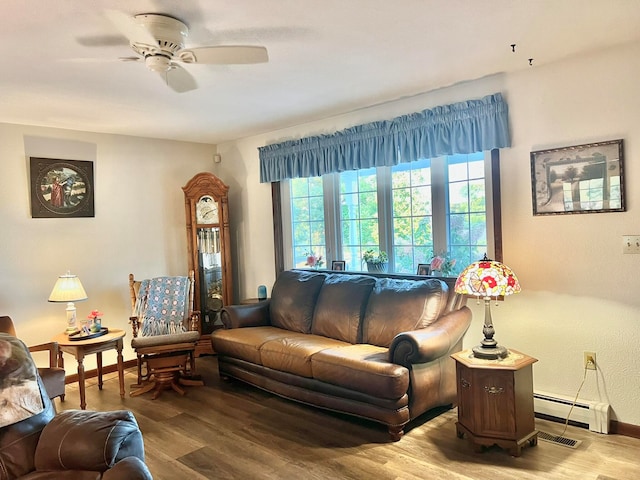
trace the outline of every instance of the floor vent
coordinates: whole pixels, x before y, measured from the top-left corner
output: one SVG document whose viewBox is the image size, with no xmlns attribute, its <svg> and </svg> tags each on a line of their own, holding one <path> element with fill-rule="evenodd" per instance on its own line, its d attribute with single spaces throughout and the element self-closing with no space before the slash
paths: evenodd
<svg viewBox="0 0 640 480">
<path fill-rule="evenodd" d="M 572 410 L 573 398 L 538 391 L 534 393 L 534 409 L 536 413 L 560 419 L 565 421 L 571 409 L 571 415 L 569 420 L 581 424 L 588 425 L 589 430 L 600 433 L 609 433 L 610 409 L 609 404 L 601 403 L 579 399 L 576 402 Z"/>
<path fill-rule="evenodd" d="M 538 439 L 552 443 L 558 444 L 567 447 L 575 449 L 582 443 L 582 441 L 569 438 L 561 436 L 553 435 L 542 431 L 538 431 Z"/>
</svg>

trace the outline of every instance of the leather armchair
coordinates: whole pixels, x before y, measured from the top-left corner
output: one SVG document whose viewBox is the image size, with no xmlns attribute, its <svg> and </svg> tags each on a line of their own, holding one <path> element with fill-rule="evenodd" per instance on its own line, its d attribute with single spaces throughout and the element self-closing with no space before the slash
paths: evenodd
<svg viewBox="0 0 640 480">
<path fill-rule="evenodd" d="M 133 414 L 125 410 L 105 412 L 70 410 L 57 414 L 46 392 L 41 377 L 36 377 L 44 409 L 38 413 L 22 420 L 0 427 L 0 480 L 90 479 L 116 480 L 120 479 L 135 480 L 153 480 L 144 462 L 144 445 L 141 431 Z M 0 339 L 24 345 L 12 336 L 0 333 Z M 31 356 L 27 353 L 25 362 L 33 362 Z"/>
</svg>

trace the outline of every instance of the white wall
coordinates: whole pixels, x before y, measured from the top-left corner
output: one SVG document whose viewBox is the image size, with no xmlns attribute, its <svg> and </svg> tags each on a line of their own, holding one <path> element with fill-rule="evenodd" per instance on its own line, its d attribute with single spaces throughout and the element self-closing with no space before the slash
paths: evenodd
<svg viewBox="0 0 640 480">
<path fill-rule="evenodd" d="M 46 302 L 57 277 L 69 270 L 79 276 L 89 297 L 87 301 L 77 303 L 78 318 L 83 318 L 95 307 L 104 313 L 103 325 L 126 330 L 124 360 L 135 358 L 130 346 L 128 274 L 133 273 L 139 278 L 168 274 L 184 274 L 187 269 L 187 256 L 183 186 L 196 173 L 212 169 L 215 146 L 14 125 L 0 124 L 0 163 L 4 181 L 0 193 L 0 217 L 2 228 L 0 244 L 0 315 L 10 315 L 16 324 L 18 335 L 28 344 L 45 342 L 65 328 L 65 305 Z M 39 155 L 52 158 L 75 159 L 77 150 L 95 153 L 94 166 L 95 192 L 95 218 L 31 219 L 29 190 L 28 155 Z M 115 351 L 104 353 L 105 365 L 115 363 Z M 66 365 L 68 373 L 75 373 L 75 361 L 68 357 Z M 95 355 L 85 361 L 86 369 L 95 368 Z M 46 363 L 43 356 L 35 359 L 40 364 Z"/>
<path fill-rule="evenodd" d="M 331 132 L 354 125 L 498 92 L 505 94 L 510 110 L 512 148 L 501 151 L 504 261 L 514 269 L 522 284 L 523 292 L 493 309 L 497 340 L 502 344 L 539 358 L 534 368 L 535 389 L 571 396 L 575 395 L 583 377 L 583 350 L 596 352 L 599 371 L 589 371 L 580 397 L 611 403 L 614 420 L 640 426 L 637 397 L 640 386 L 640 304 L 638 272 L 640 256 L 621 255 L 622 234 L 640 234 L 640 191 L 637 187 L 640 174 L 636 161 L 640 153 L 640 98 L 635 84 L 640 76 L 640 44 L 634 44 L 550 65 L 529 68 L 515 74 L 500 75 L 455 86 L 345 115 L 220 145 L 223 162 L 218 167 L 221 175 L 234 186 L 231 206 L 233 235 L 237 240 L 237 256 L 242 274 L 238 280 L 239 297 L 255 296 L 256 286 L 261 283 L 271 286 L 274 280 L 271 199 L 271 187 L 259 183 L 258 147 L 292 138 Z M 534 150 L 608 140 L 624 138 L 627 212 L 619 213 L 533 217 L 532 212 L 530 160 L 529 153 Z M 465 339 L 466 347 L 474 346 L 482 337 L 483 309 L 470 301 L 475 319 Z"/>
</svg>

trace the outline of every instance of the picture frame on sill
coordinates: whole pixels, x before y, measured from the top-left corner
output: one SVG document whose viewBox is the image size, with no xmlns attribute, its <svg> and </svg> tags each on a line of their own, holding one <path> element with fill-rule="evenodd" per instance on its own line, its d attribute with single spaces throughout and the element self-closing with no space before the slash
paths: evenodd
<svg viewBox="0 0 640 480">
<path fill-rule="evenodd" d="M 32 218 L 52 218 L 95 217 L 93 162 L 89 161 L 70 160 L 30 157 L 30 188 L 31 214 Z"/>
<path fill-rule="evenodd" d="M 625 204 L 623 155 L 623 139 L 530 152 L 531 167 L 533 216 L 583 213 L 622 212 L 626 210 Z"/>
<path fill-rule="evenodd" d="M 418 264 L 416 275 L 425 276 L 431 275 L 430 274 L 430 264 Z"/>
<path fill-rule="evenodd" d="M 346 267 L 346 261 L 342 260 L 333 260 L 331 266 L 331 270 L 340 271 L 345 271 Z"/>
</svg>

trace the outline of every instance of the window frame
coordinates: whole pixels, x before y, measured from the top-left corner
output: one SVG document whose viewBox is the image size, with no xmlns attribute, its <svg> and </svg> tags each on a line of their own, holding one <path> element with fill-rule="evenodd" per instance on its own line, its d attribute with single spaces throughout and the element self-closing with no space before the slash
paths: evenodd
<svg viewBox="0 0 640 480">
<path fill-rule="evenodd" d="M 488 254 L 498 261 L 503 262 L 503 249 L 502 228 L 499 149 L 493 149 L 485 153 L 485 190 L 487 225 L 493 226 L 493 236 L 487 235 Z M 272 205 L 273 219 L 275 272 L 277 277 L 283 271 L 294 267 L 290 255 L 285 257 L 285 252 L 292 250 L 291 213 L 289 202 L 289 184 L 287 180 L 280 182 L 272 182 Z M 339 180 L 338 175 L 326 175 L 323 179 L 323 187 L 325 194 L 325 234 L 328 240 L 326 250 L 327 259 L 335 259 L 331 250 L 331 241 L 340 252 L 342 248 L 339 232 L 339 227 L 336 222 L 340 215 L 339 202 L 330 202 L 329 200 L 339 188 Z M 381 188 L 380 182 L 391 176 L 378 175 L 378 202 L 382 209 L 388 203 L 380 196 L 391 195 L 391 188 Z M 433 223 L 433 228 L 439 238 L 444 237 L 446 243 L 446 217 L 443 225 Z M 387 251 L 391 243 L 391 239 L 380 236 L 380 249 Z M 446 249 L 446 244 L 437 243 L 434 236 L 434 250 Z M 442 188 L 445 180 L 440 178 L 440 182 L 433 182 L 434 188 Z M 384 218 L 392 212 L 381 211 L 378 216 Z M 446 206 L 433 204 L 434 209 Z M 446 198 L 442 195 L 434 195 L 434 199 L 439 197 Z M 284 218 L 290 219 L 286 224 Z M 378 167 L 388 169 L 392 167 Z"/>
</svg>

